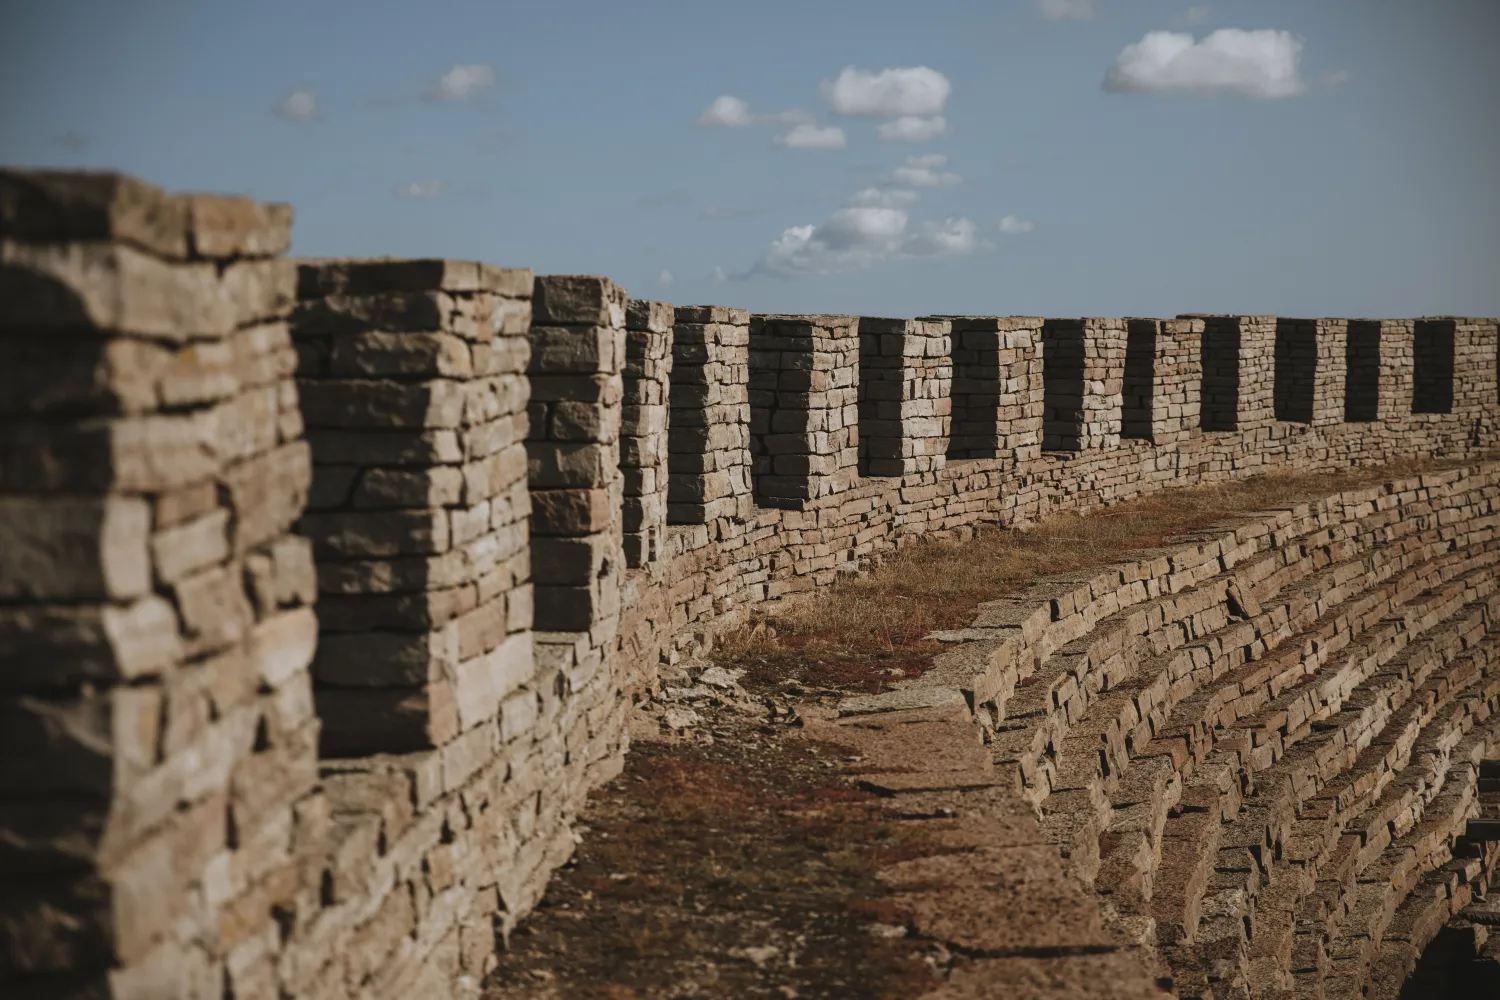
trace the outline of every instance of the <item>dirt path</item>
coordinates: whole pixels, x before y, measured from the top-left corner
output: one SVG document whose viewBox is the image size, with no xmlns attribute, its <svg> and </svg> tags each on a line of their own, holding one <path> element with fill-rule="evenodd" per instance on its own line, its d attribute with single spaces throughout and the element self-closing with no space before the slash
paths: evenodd
<svg viewBox="0 0 1500 1000">
<path fill-rule="evenodd" d="M 887 927 L 890 889 L 874 877 L 881 865 L 929 853 L 929 847 L 906 835 L 877 795 L 850 787 L 840 776 L 839 748 L 805 738 L 800 727 L 755 720 L 732 709 L 707 709 L 696 740 L 635 742 L 624 773 L 594 797 L 584 821 L 583 839 L 573 863 L 555 876 L 544 903 L 517 930 L 486 995 L 490 998 L 680 998 L 915 997 L 931 979 L 920 942 L 870 931 Z"/>
</svg>

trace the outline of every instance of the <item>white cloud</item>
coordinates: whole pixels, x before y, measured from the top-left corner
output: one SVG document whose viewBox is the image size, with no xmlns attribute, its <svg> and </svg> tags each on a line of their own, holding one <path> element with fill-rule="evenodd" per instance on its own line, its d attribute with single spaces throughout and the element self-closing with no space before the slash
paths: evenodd
<svg viewBox="0 0 1500 1000">
<path fill-rule="evenodd" d="M 1096 0 L 1037 0 L 1037 7 L 1041 15 L 1048 20 L 1061 20 L 1084 21 L 1092 20 L 1097 15 Z"/>
<path fill-rule="evenodd" d="M 1007 215 L 999 221 L 998 228 L 1001 233 L 1013 235 L 1031 233 L 1034 229 L 1034 223 L 1028 220 L 1024 220 L 1014 215 Z"/>
<path fill-rule="evenodd" d="M 1226 94 L 1252 98 L 1275 99 L 1298 95 L 1307 89 L 1298 68 L 1304 41 L 1288 31 L 1218 29 L 1197 43 L 1191 34 L 1160 31 L 1148 33 L 1141 42 L 1126 46 L 1109 71 L 1104 82 L 1105 89 L 1112 92 Z"/>
<path fill-rule="evenodd" d="M 894 120 L 880 124 L 877 129 L 878 138 L 883 141 L 923 142 L 939 137 L 946 133 L 946 119 L 941 116 L 928 117 L 904 116 Z"/>
<path fill-rule="evenodd" d="M 1339 70 L 1326 73 L 1321 79 L 1322 84 L 1326 87 L 1332 88 L 1341 86 L 1349 82 L 1352 78 L 1352 72 L 1345 70 Z"/>
<path fill-rule="evenodd" d="M 444 181 L 434 179 L 430 180 L 412 181 L 398 185 L 393 192 L 397 197 L 417 199 L 428 199 L 438 197 L 445 188 Z"/>
<path fill-rule="evenodd" d="M 298 88 L 291 91 L 273 106 L 272 111 L 278 117 L 292 121 L 311 121 L 316 119 L 319 113 L 316 96 L 310 89 Z"/>
<path fill-rule="evenodd" d="M 747 126 L 753 121 L 747 101 L 728 95 L 724 95 L 715 99 L 710 106 L 701 113 L 697 121 L 700 126 L 710 127 L 719 126 Z"/>
<path fill-rule="evenodd" d="M 429 86 L 424 92 L 424 98 L 435 101 L 461 101 L 479 97 L 493 86 L 496 78 L 493 69 L 487 64 L 454 65 L 438 79 L 436 84 Z"/>
<path fill-rule="evenodd" d="M 834 81 L 823 81 L 822 92 L 837 113 L 846 116 L 868 116 L 890 118 L 909 116 L 926 116 L 942 114 L 951 93 L 951 83 L 941 72 L 922 66 L 903 68 L 888 68 L 875 73 L 847 66 Z"/>
<path fill-rule="evenodd" d="M 947 157 L 940 154 L 926 154 L 924 155 L 907 157 L 904 165 L 896 169 L 892 176 L 896 182 L 916 187 L 929 188 L 955 186 L 963 180 L 958 174 L 941 170 L 947 161 Z"/>
<path fill-rule="evenodd" d="M 1205 5 L 1189 6 L 1181 17 L 1182 23 L 1192 26 L 1201 25 L 1207 22 L 1210 16 L 1210 8 Z"/>
<path fill-rule="evenodd" d="M 919 198 L 917 193 L 909 190 L 868 187 L 858 192 L 848 200 L 850 205 L 860 207 L 898 207 L 915 203 Z"/>
<path fill-rule="evenodd" d="M 839 150 L 846 147 L 847 141 L 844 131 L 837 126 L 820 126 L 808 124 L 801 124 L 774 139 L 776 145 L 794 149 L 821 150 Z"/>
<path fill-rule="evenodd" d="M 716 282 L 724 282 L 728 280 L 725 272 L 722 266 L 716 265 L 713 270 L 713 280 Z"/>
<path fill-rule="evenodd" d="M 670 286 L 674 280 L 674 274 L 668 269 L 663 269 L 659 276 L 659 283 L 665 286 Z"/>
<path fill-rule="evenodd" d="M 915 193 L 868 188 L 855 195 L 850 204 L 837 210 L 821 223 L 785 228 L 750 272 L 786 276 L 854 271 L 891 261 L 914 258 L 966 255 L 991 246 L 979 238 L 977 225 L 965 218 L 951 218 L 941 221 L 922 221 L 913 226 L 905 206 L 916 200 Z"/>
<path fill-rule="evenodd" d="M 696 123 L 701 127 L 741 127 L 753 125 L 793 125 L 813 122 L 813 116 L 800 108 L 764 114 L 751 114 L 749 102 L 729 95 L 722 95 L 714 100 L 699 116 Z"/>
</svg>

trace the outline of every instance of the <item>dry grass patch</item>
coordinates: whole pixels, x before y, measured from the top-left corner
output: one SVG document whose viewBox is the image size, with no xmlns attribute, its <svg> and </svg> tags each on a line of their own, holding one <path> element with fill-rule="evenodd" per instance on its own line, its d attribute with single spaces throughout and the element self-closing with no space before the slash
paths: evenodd
<svg viewBox="0 0 1500 1000">
<path fill-rule="evenodd" d="M 1314 474 L 1275 473 L 1213 486 L 1165 491 L 1086 514 L 1063 514 L 1021 530 L 987 527 L 964 543 L 921 543 L 899 553 L 874 570 L 814 595 L 802 595 L 720 640 L 716 659 L 745 668 L 749 685 L 771 688 L 791 680 L 809 686 L 842 690 L 878 691 L 900 678 L 919 676 L 942 646 L 924 637 L 933 631 L 967 627 L 978 604 L 1013 593 L 1046 576 L 1104 566 L 1223 521 L 1419 473 L 1471 464 L 1472 460 L 1420 462 Z"/>
</svg>

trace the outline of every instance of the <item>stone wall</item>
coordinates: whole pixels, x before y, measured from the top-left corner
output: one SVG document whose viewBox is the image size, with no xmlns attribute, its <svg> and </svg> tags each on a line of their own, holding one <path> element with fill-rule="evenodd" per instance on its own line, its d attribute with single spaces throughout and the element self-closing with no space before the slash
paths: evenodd
<svg viewBox="0 0 1500 1000">
<path fill-rule="evenodd" d="M 291 212 L 236 199 L 173 196 L 115 175 L 0 173 L 0 588 L 4 744 L 12 761 L 0 786 L 0 863 L 8 880 L 0 915 L 0 988 L 9 996 L 177 996 L 199 981 L 217 995 L 322 998 L 462 995 L 493 965 L 495 949 L 573 849 L 572 823 L 588 791 L 620 769 L 631 703 L 654 683 L 657 664 L 697 652 L 763 602 L 826 584 L 918 538 L 962 538 L 980 523 L 1014 524 L 1150 493 L 1289 467 L 1304 470 L 1482 453 L 1498 443 L 1495 320 L 1382 321 L 1353 348 L 1341 320 L 1314 323 L 1313 419 L 1276 419 L 1276 319 L 1245 316 L 1051 322 L 1023 316 L 870 321 L 883 340 L 862 378 L 857 321 L 777 316 L 775 412 L 761 439 L 790 434 L 800 461 L 776 507 L 752 498 L 752 370 L 750 315 L 739 309 L 630 302 L 607 278 L 553 277 L 454 261 L 284 261 Z M 1042 454 L 1047 396 L 1061 404 L 1069 451 Z M 880 384 L 900 407 L 865 424 L 856 395 Z M 862 431 L 900 467 L 855 464 Z"/>
<path fill-rule="evenodd" d="M 858 406 L 859 474 L 863 476 L 898 476 L 941 469 L 945 464 L 951 429 L 952 360 L 949 322 L 874 318 L 859 319 L 860 344 Z"/>
<path fill-rule="evenodd" d="M 338 757 L 439 747 L 496 713 L 499 703 L 530 673 L 532 590 L 527 558 L 529 501 L 525 484 L 526 332 L 530 316 L 531 273 L 443 261 L 308 262 L 300 266 L 293 330 L 299 353 L 298 384 L 315 466 L 314 489 L 300 531 L 312 540 L 319 567 L 321 636 L 314 668 L 324 756 Z"/>
<path fill-rule="evenodd" d="M 279 906 L 317 878 L 302 850 L 317 835 L 317 724 L 308 669 L 317 640 L 313 552 L 290 528 L 303 509 L 312 475 L 287 321 L 295 294 L 295 268 L 274 258 L 290 244 L 290 207 L 208 196 L 170 197 L 149 186 L 111 175 L 0 175 L 0 591 L 0 989 L 7 997 L 274 995 L 274 957 L 285 931 Z"/>
</svg>

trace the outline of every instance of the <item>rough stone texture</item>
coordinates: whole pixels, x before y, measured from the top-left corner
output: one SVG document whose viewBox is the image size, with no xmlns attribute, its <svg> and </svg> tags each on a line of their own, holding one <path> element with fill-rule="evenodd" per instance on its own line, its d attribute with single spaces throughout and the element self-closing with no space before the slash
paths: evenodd
<svg viewBox="0 0 1500 1000">
<path fill-rule="evenodd" d="M 978 710 L 997 767 L 1011 774 L 1075 877 L 1094 885 L 1108 926 L 1119 941 L 1154 942 L 1180 997 L 1359 996 L 1366 985 L 1396 991 L 1438 929 L 1489 888 L 1500 856 L 1490 844 L 1470 839 L 1470 817 L 1500 814 L 1483 762 L 1500 750 L 1500 464 L 1490 462 L 1356 491 L 1201 533 L 1142 559 L 1061 581 L 1042 581 L 1023 595 L 982 606 L 968 642 L 941 657 L 933 674 L 958 684 Z"/>
<path fill-rule="evenodd" d="M 312 539 L 319 566 L 321 636 L 314 666 L 324 756 L 338 757 L 439 747 L 497 714 L 501 702 L 530 677 L 532 584 L 528 552 L 526 465 L 528 378 L 529 273 L 464 262 L 372 260 L 301 263 L 293 331 L 299 354 L 298 385 L 315 468 L 312 498 L 299 530 Z"/>
<path fill-rule="evenodd" d="M 751 479 L 748 332 L 749 314 L 743 310 L 709 306 L 688 306 L 675 309 L 668 440 L 668 523 L 710 526 L 717 533 L 731 533 L 752 514 Z"/>
<path fill-rule="evenodd" d="M 179 197 L 119 175 L 0 172 L 0 455 L 0 742 L 0 992 L 8 997 L 258 995 L 274 978 L 281 919 L 313 875 L 300 862 L 308 811 L 316 809 L 317 732 L 308 671 L 316 640 L 311 546 L 288 533 L 307 497 L 310 474 L 287 321 L 295 286 L 295 268 L 273 256 L 286 246 L 291 209 L 207 196 Z"/>
<path fill-rule="evenodd" d="M 1200 432 L 1201 363 L 1199 351 L 1204 325 L 1202 320 L 1171 320 L 1133 319 L 1127 321 L 1127 343 L 1122 398 L 1121 437 L 1147 440 L 1157 445 L 1189 440 Z"/>
<path fill-rule="evenodd" d="M 902 476 L 912 473 L 935 471 L 944 467 L 950 439 L 953 370 L 949 321 L 859 318 L 859 473 L 863 476 Z"/>
<path fill-rule="evenodd" d="M 1081 320 L 1045 320 L 1042 329 L 1044 385 L 1043 449 L 1049 451 L 1077 451 L 1086 449 L 1115 447 L 1120 442 L 1127 347 L 1127 323 L 1121 320 L 1085 319 Z"/>
<path fill-rule="evenodd" d="M 853 317 L 752 315 L 749 330 L 751 441 L 754 501 L 761 506 L 804 510 L 810 502 L 842 493 L 854 484 L 858 473 L 859 320 Z"/>
<path fill-rule="evenodd" d="M 998 459 L 1016 465 L 1037 459 L 1041 455 L 1043 367 L 1041 353 L 1041 319 L 1030 317 L 923 316 L 923 320 L 950 321 L 953 367 L 951 438 L 948 457 L 952 459 Z"/>
<path fill-rule="evenodd" d="M 623 398 L 621 440 L 621 462 L 624 499 L 622 509 L 625 555 L 629 568 L 656 566 L 663 550 L 668 489 L 667 469 L 670 374 L 673 363 L 673 308 L 667 303 L 631 299 L 627 304 L 626 358 L 623 373 Z"/>
<path fill-rule="evenodd" d="M 13 996 L 384 998 L 463 995 L 572 849 L 572 822 L 588 790 L 619 771 L 630 704 L 661 662 L 699 653 L 758 603 L 825 585 L 907 543 L 1256 474 L 1485 454 L 1497 445 L 1496 321 L 1470 319 L 1316 324 L 1312 422 L 1275 419 L 1275 319 L 1260 316 L 1071 323 L 1080 341 L 1075 451 L 1043 455 L 1043 321 L 954 316 L 950 461 L 892 477 L 858 480 L 797 510 L 756 507 L 750 495 L 748 314 L 719 307 L 676 308 L 670 354 L 668 520 L 648 569 L 625 568 L 625 486 L 657 425 L 626 409 L 661 381 L 663 318 L 652 306 L 641 323 L 605 278 L 552 278 L 452 261 L 303 262 L 269 259 L 289 241 L 290 211 L 235 199 L 175 198 L 127 177 L 0 173 L 0 645 L 4 748 L 0 992 Z M 1165 961 L 1180 996 L 1337 995 L 1338 984 L 1399 981 L 1443 925 L 1490 885 L 1500 854 L 1465 840 L 1467 819 L 1499 810 L 1478 763 L 1495 755 L 1495 569 L 1500 467 L 1478 463 L 1208 531 L 1110 572 L 1046 583 L 1025 600 L 983 606 L 973 632 L 923 683 L 854 713 L 974 705 L 991 767 L 940 768 L 947 744 L 934 734 L 927 767 L 867 776 L 888 795 L 1015 793 L 1070 876 L 1094 885 L 1105 953 L 976 957 L 941 995 L 982 995 L 986 977 L 1013 977 L 1041 997 L 1097 979 L 1149 996 L 1137 958 Z M 407 693 L 362 720 L 377 740 L 420 730 L 419 750 L 316 759 L 321 698 L 379 662 Z M 456 730 L 434 741 L 431 667 L 522 635 L 535 644 L 477 695 L 455 697 Z M 965 924 L 951 900 L 913 899 L 922 920 L 980 948 L 1009 947 L 1004 915 L 970 892 L 984 918 Z M 1058 886 L 1000 850 L 973 884 Z M 350 643 L 313 702 L 314 592 L 325 643 Z M 471 481 L 479 457 L 512 453 L 529 426 L 524 499 L 510 464 Z M 303 526 L 319 547 L 288 534 L 314 492 Z M 483 519 L 467 491 L 495 489 Z M 286 325 L 296 303 L 300 362 Z M 551 596 L 528 606 L 532 576 Z"/>
</svg>

